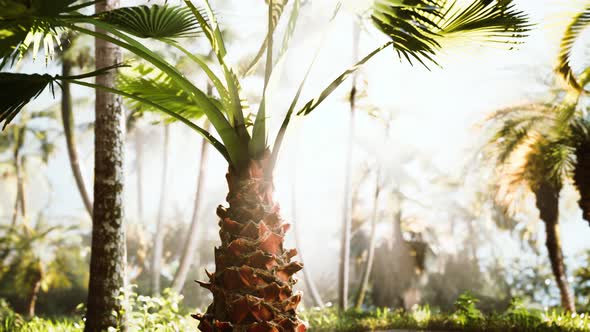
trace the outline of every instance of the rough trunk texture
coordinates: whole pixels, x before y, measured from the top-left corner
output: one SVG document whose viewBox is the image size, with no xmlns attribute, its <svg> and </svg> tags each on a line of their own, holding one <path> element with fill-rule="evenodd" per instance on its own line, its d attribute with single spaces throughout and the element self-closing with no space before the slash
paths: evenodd
<svg viewBox="0 0 590 332">
<path fill-rule="evenodd" d="M 165 125 L 163 153 L 162 159 L 163 161 L 161 179 L 161 187 L 159 208 L 156 223 L 156 229 L 153 240 L 153 247 L 151 265 L 151 291 L 152 295 L 159 295 L 161 290 L 160 283 L 162 260 L 164 240 L 164 228 L 167 193 L 167 182 L 168 164 L 169 152 L 170 130 L 169 125 Z"/>
<path fill-rule="evenodd" d="M 562 306 L 566 311 L 575 312 L 574 298 L 571 293 L 566 273 L 566 269 L 563 257 L 559 230 L 558 217 L 559 190 L 553 184 L 543 183 L 535 190 L 536 202 L 537 207 L 540 213 L 540 217 L 546 225 L 546 245 L 548 252 L 553 273 L 560 292 Z"/>
<path fill-rule="evenodd" d="M 269 175 L 264 173 L 270 158 L 266 157 L 261 161 L 252 161 L 248 169 L 238 175 L 232 168 L 227 175 L 229 190 L 227 198 L 229 208 L 219 207 L 217 213 L 220 218 L 220 228 L 221 245 L 215 249 L 216 273 L 209 274 L 210 283 L 198 282 L 212 292 L 214 300 L 205 313 L 194 315 L 200 322 L 199 327 L 202 332 L 224 331 L 231 332 L 302 332 L 306 330 L 305 325 L 297 318 L 296 309 L 301 299 L 301 293 L 294 293 L 292 288 L 296 281 L 292 275 L 303 268 L 302 264 L 289 261 L 297 254 L 295 249 L 287 250 L 283 248 L 284 236 L 290 225 L 283 222 L 279 214 L 279 205 L 273 201 L 273 185 Z"/>
<path fill-rule="evenodd" d="M 125 287 L 126 248 L 123 205 L 124 163 L 123 149 L 124 139 L 124 116 L 121 106 L 121 98 L 97 89 L 95 112 L 96 117 L 95 128 L 95 169 L 93 219 L 89 288 L 85 332 L 102 332 L 111 327 L 117 327 L 122 331 L 126 330 L 125 316 L 113 316 L 113 312 L 120 313 L 125 304 L 119 297 L 121 287 Z M 120 48 L 97 38 L 95 46 L 96 68 L 102 68 L 120 62 L 121 58 Z M 98 85 L 115 86 L 116 73 L 112 72 L 95 78 Z M 119 0 L 107 0 L 96 3 L 95 7 L 97 12 L 117 8 Z"/>
<path fill-rule="evenodd" d="M 580 195 L 579 205 L 583 213 L 583 218 L 590 224 L 590 146 L 585 144 L 580 146 L 576 150 L 576 166 L 574 170 L 574 175 L 573 177 L 574 183 Z"/>
<path fill-rule="evenodd" d="M 74 129 L 75 124 L 72 107 L 72 98 L 70 88 L 70 83 L 63 80 L 61 84 L 62 88 L 61 112 L 64 131 L 64 135 L 66 140 L 67 150 L 71 168 L 79 192 L 84 205 L 91 218 L 92 216 L 92 203 L 90 198 L 81 172 L 76 144 Z M 62 76 L 71 76 L 72 63 L 64 57 L 62 65 Z"/>
<path fill-rule="evenodd" d="M 198 223 L 200 211 L 200 207 L 203 194 L 204 181 L 206 174 L 206 170 L 208 158 L 208 143 L 204 138 L 201 145 L 201 149 L 199 165 L 199 171 L 197 181 L 194 205 L 189 232 L 185 241 L 179 267 L 174 277 L 171 288 L 177 292 L 181 291 L 184 285 L 191 266 L 192 266 L 197 244 L 198 228 Z M 204 127 L 205 131 L 209 129 L 209 122 L 207 122 Z"/>
</svg>

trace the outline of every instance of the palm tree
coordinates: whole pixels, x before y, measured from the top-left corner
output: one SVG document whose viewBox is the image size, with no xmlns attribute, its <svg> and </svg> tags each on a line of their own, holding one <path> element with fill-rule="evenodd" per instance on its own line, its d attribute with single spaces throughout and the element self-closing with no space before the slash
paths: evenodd
<svg viewBox="0 0 590 332">
<path fill-rule="evenodd" d="M 16 196 L 11 221 L 13 228 L 17 223 L 19 213 L 25 224 L 27 221 L 26 194 L 26 182 L 25 175 L 27 158 L 34 156 L 40 158 L 45 164 L 54 150 L 53 137 L 50 137 L 51 129 L 36 126 L 29 121 L 42 118 L 51 120 L 55 118 L 55 114 L 51 111 L 40 111 L 38 112 L 24 112 L 19 122 L 4 132 L 0 134 L 0 153 L 5 152 L 11 152 L 11 159 L 9 163 L 12 169 L 13 175 L 16 181 Z"/>
<path fill-rule="evenodd" d="M 14 282 L 15 289 L 22 290 L 25 298 L 26 312 L 29 317 L 35 316 L 36 301 L 41 290 L 46 289 L 52 281 L 67 277 L 64 271 L 59 269 L 51 260 L 55 258 L 53 254 L 58 250 L 61 242 L 70 235 L 71 228 L 55 227 L 47 227 L 40 218 L 33 228 L 25 223 L 10 227 L 0 227 L 2 238 L 0 242 L 0 262 L 3 267 L 0 271 L 0 279 L 4 282 Z"/>
<path fill-rule="evenodd" d="M 159 209 L 156 224 L 156 228 L 153 239 L 153 245 L 151 265 L 151 291 L 152 295 L 156 295 L 160 294 L 160 284 L 161 270 L 164 236 L 164 227 L 165 211 L 167 195 L 167 181 L 170 140 L 170 125 L 164 125 L 164 140 L 162 154 L 162 169 L 160 193 L 160 198 Z"/>
<path fill-rule="evenodd" d="M 61 105 L 61 114 L 68 155 L 73 175 L 84 206 L 92 219 L 92 201 L 90 197 L 82 175 L 76 142 L 75 129 L 75 121 L 73 111 L 73 104 L 71 92 L 71 84 L 67 80 L 61 83 L 62 90 Z M 70 76 L 76 64 L 81 65 L 85 65 L 89 57 L 84 51 L 82 54 L 74 54 L 81 51 L 72 46 L 76 40 L 74 35 L 66 34 L 61 43 L 62 50 L 61 54 L 62 66 L 62 76 Z"/>
<path fill-rule="evenodd" d="M 349 137 L 347 149 L 345 178 L 344 185 L 345 185 L 343 202 L 342 227 L 340 257 L 338 295 L 339 307 L 344 310 L 348 309 L 349 277 L 350 255 L 352 220 L 350 192 L 351 190 L 351 171 L 353 159 L 353 151 L 355 131 L 355 119 L 358 72 L 355 72 L 352 77 L 352 85 L 349 98 L 350 111 L 349 128 Z M 359 55 L 359 50 L 360 28 L 356 23 L 353 28 L 353 62 L 358 61 Z"/>
<path fill-rule="evenodd" d="M 564 144 L 563 130 L 558 130 L 559 114 L 551 104 L 543 103 L 526 105 L 497 112 L 490 119 L 496 128 L 489 144 L 490 157 L 496 162 L 498 182 L 497 188 L 498 192 L 497 199 L 506 206 L 514 202 L 516 195 L 522 187 L 526 188 L 534 195 L 539 215 L 546 228 L 546 244 L 553 273 L 560 291 L 563 308 L 571 312 L 575 312 L 574 302 L 567 279 L 559 232 L 558 216 L 559 198 L 560 192 L 563 185 L 568 158 L 564 158 L 568 152 Z"/>
<path fill-rule="evenodd" d="M 197 231 L 198 222 L 201 210 L 202 198 L 203 197 L 207 163 L 208 161 L 208 151 L 209 149 L 207 141 L 203 139 L 201 146 L 199 164 L 199 169 L 196 188 L 195 199 L 191 221 L 189 231 L 186 238 L 180 260 L 180 263 L 173 280 L 171 288 L 177 292 L 181 291 L 185 283 L 190 268 L 193 263 L 193 259 L 197 243 L 196 239 L 198 235 Z M 204 126 L 205 131 L 209 129 L 209 125 L 207 122 Z"/>
<path fill-rule="evenodd" d="M 267 137 L 267 88 L 276 58 L 274 36 L 279 14 L 286 2 L 269 0 L 265 79 L 262 97 L 253 125 L 249 125 L 238 77 L 226 61 L 227 49 L 213 10 L 206 0 L 201 10 L 187 0 L 182 7 L 152 5 L 115 9 L 90 17 L 77 12 L 81 5 L 73 5 L 74 0 L 60 0 L 47 5 L 45 1 L 34 0 L 35 7 L 27 7 L 14 0 L 2 2 L 13 6 L 2 10 L 2 22 L 18 22 L 18 26 L 9 25 L 13 32 L 0 49 L 9 61 L 28 45 L 27 35 L 31 30 L 50 36 L 55 31 L 42 28 L 60 26 L 111 42 L 145 60 L 158 74 L 142 76 L 120 88 L 81 80 L 87 77 L 106 74 L 122 65 L 110 63 L 94 72 L 76 76 L 29 75 L 8 73 L 0 74 L 0 121 L 9 122 L 25 104 L 57 79 L 121 95 L 136 102 L 143 103 L 180 121 L 205 137 L 228 162 L 228 207 L 219 207 L 221 245 L 215 251 L 216 271 L 209 274 L 210 281 L 199 283 L 213 292 L 213 302 L 205 313 L 195 315 L 202 331 L 236 330 L 265 331 L 304 331 L 305 327 L 295 312 L 302 295 L 293 292 L 293 274 L 302 269 L 302 264 L 290 261 L 297 251 L 283 249 L 283 239 L 289 226 L 281 219 L 278 205 L 273 198 L 273 172 L 288 125 L 294 114 L 309 115 L 354 72 L 378 53 L 391 47 L 403 58 L 424 63 L 433 62 L 442 39 L 459 36 L 477 36 L 497 42 L 517 43 L 528 29 L 527 16 L 516 9 L 512 1 L 475 0 L 465 8 L 452 1 L 434 0 L 377 0 L 374 4 L 370 19 L 389 39 L 333 81 L 318 97 L 308 101 L 297 111 L 300 96 L 309 73 L 309 69 L 289 107 L 273 144 L 269 144 Z M 182 52 L 207 74 L 219 97 L 208 96 L 172 65 L 138 41 L 135 37 L 156 39 Z M 217 58 L 220 79 L 201 56 L 187 50 L 176 40 L 193 36 L 200 32 L 206 37 Z M 220 140 L 188 118 L 198 115 L 206 116 Z M 297 21 L 298 11 L 293 10 L 281 50 L 286 50 Z M 96 212 L 100 186 L 95 186 L 95 221 L 104 217 Z M 105 260 L 118 260 L 118 252 L 103 253 Z M 108 314 L 89 305 L 89 315 Z M 103 30 L 95 31 L 85 28 L 88 23 Z M 118 208 L 114 206 L 110 213 L 120 217 Z M 105 188 L 116 193 L 121 187 Z M 119 242 L 113 241 L 110 246 L 117 246 Z M 115 281 L 102 279 L 112 285 Z M 296 9 L 300 1 L 294 0 Z"/>
<path fill-rule="evenodd" d="M 94 199 L 92 226 L 89 290 L 88 294 L 85 332 L 100 332 L 117 325 L 121 330 L 125 331 L 125 315 L 115 316 L 113 312 L 122 313 L 125 306 L 118 293 L 125 286 L 126 274 L 126 246 L 123 199 L 124 173 L 124 116 L 121 97 L 106 90 L 97 88 L 95 102 L 95 150 Z M 97 68 L 117 66 L 122 60 L 120 47 L 106 39 L 97 38 L 95 42 L 95 63 Z M 116 73 L 111 71 L 96 77 L 96 84 L 108 88 L 113 88 L 116 84 Z M 120 4 L 118 0 L 97 1 L 94 8 L 97 13 L 114 10 Z M 96 34 L 108 33 L 97 26 Z"/>
</svg>

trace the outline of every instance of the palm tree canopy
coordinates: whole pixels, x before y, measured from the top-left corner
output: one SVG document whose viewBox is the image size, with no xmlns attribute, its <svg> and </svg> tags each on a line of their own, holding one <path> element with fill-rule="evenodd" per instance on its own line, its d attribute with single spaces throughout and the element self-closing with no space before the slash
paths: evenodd
<svg viewBox="0 0 590 332">
<path fill-rule="evenodd" d="M 263 100 L 252 128 L 247 128 L 245 102 L 241 95 L 241 85 L 237 74 L 226 62 L 227 48 L 213 10 L 207 0 L 202 8 L 198 8 L 189 0 L 184 0 L 184 6 L 156 5 L 127 7 L 93 15 L 80 14 L 79 9 L 92 5 L 93 1 L 77 4 L 74 0 L 44 1 L 5 0 L 0 2 L 0 54 L 3 66 L 12 64 L 31 48 L 34 56 L 43 46 L 47 58 L 51 56 L 55 41 L 59 44 L 59 32 L 65 29 L 107 40 L 129 51 L 149 64 L 158 74 L 149 79 L 124 77 L 119 87 L 115 89 L 99 86 L 82 80 L 116 68 L 102 68 L 87 74 L 70 77 L 2 73 L 0 77 L 1 90 L 0 121 L 8 124 L 28 102 L 59 80 L 108 91 L 122 95 L 136 104 L 143 103 L 148 109 L 156 109 L 186 124 L 202 135 L 237 169 L 243 168 L 251 159 L 259 159 L 270 149 L 266 131 L 266 112 Z M 306 103 L 299 111 L 295 112 L 305 80 L 293 100 L 273 145 L 273 160 L 275 160 L 292 113 L 308 114 L 316 108 L 352 74 L 379 52 L 392 46 L 401 58 L 422 63 L 435 62 L 435 56 L 446 40 L 459 37 L 512 45 L 520 42 L 530 27 L 523 12 L 516 10 L 512 0 L 474 0 L 466 7 L 453 0 L 374 0 L 371 18 L 377 28 L 391 39 L 341 75 L 315 98 Z M 193 61 L 207 76 L 215 88 L 220 99 L 210 97 L 161 56 L 143 45 L 137 38 L 156 39 L 175 48 Z M 287 5 L 287 0 L 269 1 L 268 32 L 259 54 L 266 52 L 265 84 L 272 73 L 274 63 L 273 54 L 275 29 Z M 201 56 L 193 54 L 182 47 L 178 40 L 182 38 L 191 38 L 198 35 L 205 36 L 217 61 L 217 71 Z M 301 0 L 293 0 L 292 12 L 279 54 L 287 50 L 290 37 L 295 31 Z M 220 137 L 220 141 L 190 119 L 206 116 Z M 101 29 L 97 31 L 85 28 L 89 24 Z"/>
</svg>

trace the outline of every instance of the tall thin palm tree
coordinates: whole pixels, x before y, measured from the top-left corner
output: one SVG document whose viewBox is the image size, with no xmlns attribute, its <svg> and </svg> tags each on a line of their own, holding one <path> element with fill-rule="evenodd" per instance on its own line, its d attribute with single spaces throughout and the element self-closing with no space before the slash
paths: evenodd
<svg viewBox="0 0 590 332">
<path fill-rule="evenodd" d="M 10 26 L 13 33 L 0 52 L 8 62 L 27 45 L 26 35 L 31 31 L 49 36 L 56 31 L 38 28 L 60 26 L 91 35 L 124 48 L 146 61 L 157 74 L 147 74 L 118 87 L 102 84 L 110 82 L 88 83 L 84 78 L 101 74 L 106 75 L 120 65 L 109 63 L 92 73 L 70 77 L 0 73 L 0 121 L 9 122 L 26 103 L 58 79 L 121 95 L 131 100 L 148 105 L 180 121 L 204 136 L 227 161 L 229 166 L 226 178 L 229 189 L 227 200 L 229 207 L 219 207 L 221 245 L 215 251 L 216 271 L 209 273 L 209 281 L 199 283 L 213 292 L 213 302 L 204 313 L 195 315 L 202 331 L 245 330 L 256 331 L 305 331 L 305 326 L 295 312 L 302 295 L 293 291 L 293 275 L 302 268 L 301 264 L 291 261 L 297 251 L 283 248 L 283 239 L 289 227 L 281 218 L 278 204 L 273 197 L 273 172 L 292 115 L 309 115 L 355 71 L 381 51 L 392 48 L 403 58 L 423 63 L 434 62 L 442 39 L 458 35 L 484 38 L 497 42 L 518 43 L 528 29 L 527 16 L 516 9 L 512 1 L 475 0 L 465 7 L 453 1 L 431 0 L 375 0 L 370 19 L 389 39 L 339 76 L 315 98 L 298 107 L 299 101 L 309 70 L 290 104 L 274 142 L 270 144 L 267 138 L 267 93 L 273 93 L 267 88 L 276 62 L 274 37 L 279 15 L 287 2 L 269 0 L 264 88 L 261 94 L 262 101 L 251 126 L 248 120 L 238 77 L 226 61 L 227 49 L 213 10 L 207 0 L 200 9 L 187 0 L 182 7 L 152 5 L 115 9 L 92 16 L 86 16 L 76 11 L 87 4 L 73 5 L 73 0 L 59 0 L 50 5 L 40 0 L 32 0 L 38 6 L 24 9 L 16 1 L 3 1 L 18 8 L 3 12 L 0 22 L 18 22 L 18 26 Z M 136 37 L 156 39 L 182 52 L 207 74 L 219 97 L 208 96 L 177 69 L 158 54 L 137 41 Z M 206 37 L 216 56 L 220 78 L 202 57 L 187 50 L 176 40 L 194 36 L 200 32 Z M 284 54 L 296 26 L 298 10 L 292 10 L 278 59 Z M 205 116 L 219 136 L 220 140 L 189 119 L 195 115 Z M 89 305 L 89 317 L 106 312 Z M 107 252 L 104 257 L 112 260 L 118 258 L 117 252 Z M 94 217 L 97 221 L 98 197 L 95 193 Z M 87 23 L 99 27 L 99 32 L 87 29 Z M 294 9 L 298 9 L 300 1 L 294 0 Z M 111 213 L 120 216 L 115 206 Z M 108 189 L 117 193 L 118 187 Z"/>
<path fill-rule="evenodd" d="M 180 260 L 180 263 L 178 269 L 175 274 L 172 284 L 172 289 L 179 293 L 185 284 L 188 273 L 193 262 L 194 254 L 197 249 L 198 223 L 201 211 L 201 205 L 202 203 L 208 158 L 208 142 L 203 139 L 200 152 L 199 168 L 197 180 L 195 198 L 192 216 L 189 231 L 186 238 Z M 207 122 L 203 128 L 208 131 L 209 125 Z"/>
<path fill-rule="evenodd" d="M 339 307 L 344 310 L 348 308 L 350 252 L 352 226 L 351 199 L 350 195 L 351 189 L 351 183 L 355 129 L 356 107 L 357 89 L 358 71 L 352 75 L 352 85 L 349 97 L 350 112 L 348 136 L 349 139 L 347 149 L 344 188 L 341 243 L 340 254 L 338 295 Z M 359 50 L 360 28 L 357 22 L 353 28 L 353 40 L 352 53 L 353 62 L 357 62 L 359 57 Z"/>
<path fill-rule="evenodd" d="M 546 229 L 546 246 L 554 276 L 561 295 L 561 301 L 563 308 L 571 312 L 575 312 L 574 299 L 568 284 L 559 231 L 559 197 L 564 179 L 562 169 L 565 161 L 557 150 L 556 140 L 559 135 L 560 131 L 555 129 L 559 116 L 551 104 L 539 103 L 499 111 L 491 117 L 494 128 L 494 133 L 489 143 L 489 153 L 497 168 L 498 184 L 498 201 L 506 206 L 514 202 L 519 189 L 526 188 L 534 195 L 537 209 Z"/>
<path fill-rule="evenodd" d="M 163 255 L 164 236 L 166 204 L 167 196 L 167 181 L 170 147 L 170 125 L 164 125 L 164 139 L 162 153 L 162 169 L 160 191 L 160 197 L 159 208 L 156 223 L 156 227 L 153 239 L 153 245 L 151 265 L 151 292 L 154 296 L 160 294 L 160 288 L 161 270 Z"/>
<path fill-rule="evenodd" d="M 100 332 L 112 327 L 119 327 L 122 331 L 126 330 L 124 302 L 119 295 L 121 289 L 125 286 L 126 256 L 126 244 L 123 201 L 124 173 L 124 115 L 121 97 L 103 89 L 97 89 L 95 103 L 95 156 L 94 181 L 94 204 L 93 208 L 89 290 L 88 294 L 85 332 Z M 95 42 L 95 63 L 97 68 L 113 67 L 122 61 L 120 47 L 106 39 L 97 38 Z M 108 88 L 116 87 L 116 73 L 111 71 L 96 77 L 96 84 Z M 115 10 L 119 4 L 118 0 L 97 1 L 94 8 L 97 13 Z M 98 27 L 95 34 L 108 33 Z M 113 312 L 120 314 L 113 316 Z"/>
<path fill-rule="evenodd" d="M 61 107 L 61 114 L 68 155 L 73 176 L 75 181 L 83 203 L 90 217 L 92 217 L 92 201 L 90 197 L 82 174 L 76 141 L 75 128 L 75 120 L 73 110 L 73 104 L 71 90 L 71 83 L 64 81 L 60 83 L 62 88 Z M 72 76 L 75 65 L 75 59 L 76 55 L 70 53 L 78 51 L 71 46 L 75 39 L 73 35 L 65 35 L 61 43 L 62 76 Z"/>
</svg>

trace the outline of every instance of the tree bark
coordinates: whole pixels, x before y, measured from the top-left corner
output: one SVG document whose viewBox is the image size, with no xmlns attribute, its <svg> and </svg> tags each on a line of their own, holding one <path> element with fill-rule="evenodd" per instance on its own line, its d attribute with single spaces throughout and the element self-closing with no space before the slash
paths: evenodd
<svg viewBox="0 0 590 332">
<path fill-rule="evenodd" d="M 227 177 L 229 192 L 227 199 L 230 208 L 219 207 L 216 212 L 220 218 L 220 228 L 221 245 L 215 249 L 216 273 L 209 273 L 209 283 L 199 282 L 201 286 L 210 290 L 213 294 L 213 302 L 204 314 L 193 315 L 200 321 L 199 329 L 204 332 L 230 331 L 241 332 L 249 331 L 272 332 L 303 332 L 307 327 L 297 318 L 296 309 L 301 299 L 301 293 L 294 293 L 292 288 L 295 282 L 293 274 L 302 269 L 302 264 L 289 261 L 297 254 L 295 249 L 287 250 L 283 248 L 284 237 L 289 225 L 283 222 L 279 214 L 279 205 L 273 201 L 273 186 L 271 174 L 267 174 L 270 157 L 268 150 L 263 160 L 251 161 L 248 168 L 240 172 L 230 168 Z"/>
<path fill-rule="evenodd" d="M 363 273 L 362 278 L 361 284 L 358 292 L 356 301 L 355 306 L 356 309 L 361 309 L 363 303 L 368 289 L 371 272 L 372 271 L 375 254 L 376 240 L 376 235 L 378 215 L 378 203 L 380 194 L 381 186 L 379 182 L 380 180 L 380 173 L 377 169 L 377 181 L 374 194 L 374 202 L 372 211 L 371 222 L 371 228 L 369 248 L 367 259 Z"/>
<path fill-rule="evenodd" d="M 27 311 L 28 317 L 35 317 L 36 302 L 41 288 L 41 283 L 43 275 L 43 270 L 40 262 L 39 261 L 37 268 L 34 273 L 32 281 L 30 294 L 27 303 Z"/>
<path fill-rule="evenodd" d="M 125 236 L 123 194 L 124 180 L 124 116 L 121 105 L 121 98 L 101 90 L 96 90 L 95 121 L 95 165 L 93 222 L 90 267 L 90 273 L 85 332 L 102 332 L 111 327 L 118 328 L 122 331 L 126 331 L 126 318 L 123 312 L 125 301 L 120 296 L 120 289 L 125 286 L 126 258 L 126 240 Z M 121 51 L 117 46 L 96 38 L 95 47 L 96 68 L 102 68 L 119 63 L 121 59 Z M 116 75 L 115 71 L 96 77 L 96 84 L 115 87 Z M 95 3 L 96 13 L 116 8 L 119 4 L 119 0 L 108 0 Z"/>
<path fill-rule="evenodd" d="M 198 232 L 198 223 L 203 192 L 204 183 L 205 183 L 207 163 L 208 159 L 208 143 L 204 138 L 202 141 L 199 166 L 199 170 L 196 187 L 195 199 L 189 232 L 185 241 L 179 267 L 174 277 L 172 284 L 172 289 L 177 292 L 180 293 L 185 283 L 189 270 L 192 265 L 196 249 Z M 209 122 L 206 122 L 204 129 L 209 130 Z"/>
<path fill-rule="evenodd" d="M 161 187 L 159 209 L 156 224 L 156 230 L 154 235 L 151 268 L 151 291 L 152 295 L 156 295 L 160 294 L 160 280 L 163 249 L 164 235 L 164 223 L 167 194 L 167 184 L 168 162 L 169 152 L 170 130 L 169 125 L 165 125 L 164 132 L 163 163 L 161 178 Z"/>
<path fill-rule="evenodd" d="M 91 218 L 92 218 L 92 203 L 90 198 L 81 172 L 75 137 L 74 128 L 75 124 L 72 107 L 72 99 L 70 87 L 70 83 L 66 81 L 61 82 L 62 89 L 61 112 L 65 138 L 66 140 L 67 150 L 71 168 L 77 187 L 84 205 Z M 71 76 L 72 64 L 65 56 L 62 61 L 62 76 Z"/>
<path fill-rule="evenodd" d="M 338 303 L 340 309 L 344 310 L 348 309 L 349 275 L 350 246 L 352 222 L 351 209 L 351 200 L 350 196 L 351 186 L 352 161 L 353 157 L 353 145 L 355 133 L 355 127 L 356 93 L 357 91 L 356 84 L 358 76 L 358 71 L 353 74 L 352 81 L 352 86 L 350 94 L 350 120 L 348 150 L 347 152 L 343 209 L 343 218 L 339 268 L 338 291 Z M 355 24 L 353 30 L 353 64 L 358 61 L 360 30 L 359 26 Z"/>
<path fill-rule="evenodd" d="M 562 306 L 566 311 L 575 312 L 574 298 L 572 296 L 569 284 L 567 280 L 566 268 L 563 257 L 558 220 L 559 188 L 549 183 L 541 183 L 535 191 L 536 201 L 536 205 L 540 213 L 540 217 L 546 227 L 546 244 L 552 269 L 561 297 L 561 302 Z"/>
<path fill-rule="evenodd" d="M 584 144 L 576 148 L 576 163 L 573 176 L 574 183 L 580 195 L 580 198 L 578 202 L 581 209 L 583 218 L 590 224 L 590 146 Z"/>
</svg>

